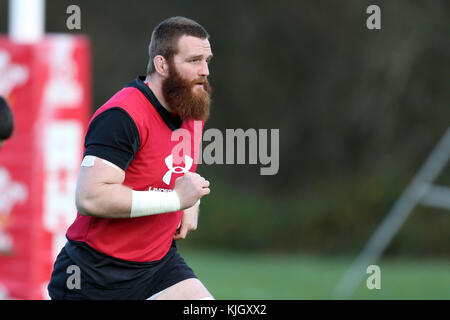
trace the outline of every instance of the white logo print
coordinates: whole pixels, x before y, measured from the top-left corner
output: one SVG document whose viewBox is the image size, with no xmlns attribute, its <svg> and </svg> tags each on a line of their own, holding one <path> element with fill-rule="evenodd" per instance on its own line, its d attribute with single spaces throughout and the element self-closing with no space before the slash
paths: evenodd
<svg viewBox="0 0 450 320">
<path fill-rule="evenodd" d="M 49 73 L 49 79 L 44 89 L 44 104 L 49 106 L 52 108 L 76 108 L 80 104 L 83 97 L 83 89 L 80 82 L 76 79 L 79 73 L 77 62 L 74 57 L 75 47 L 75 42 L 73 39 L 66 36 L 60 36 L 57 41 L 52 44 L 48 51 Z"/>
<path fill-rule="evenodd" d="M 9 54 L 6 50 L 0 50 L 0 73 L 3 77 L 0 77 L 0 94 L 4 96 L 8 96 L 16 86 L 25 84 L 28 79 L 29 74 L 26 66 L 15 64 L 11 62 L 11 58 Z"/>
<path fill-rule="evenodd" d="M 193 159 L 185 154 L 185 166 L 183 167 L 179 166 L 175 167 L 173 167 L 173 158 L 172 154 L 165 158 L 165 163 L 169 170 L 167 171 L 163 177 L 162 181 L 168 185 L 169 185 L 171 180 L 172 173 L 185 173 L 189 171 L 193 164 Z"/>
</svg>

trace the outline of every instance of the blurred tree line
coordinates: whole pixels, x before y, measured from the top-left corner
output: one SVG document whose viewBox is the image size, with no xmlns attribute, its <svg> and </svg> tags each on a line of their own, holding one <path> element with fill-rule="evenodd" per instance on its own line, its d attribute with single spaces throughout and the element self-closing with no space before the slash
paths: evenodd
<svg viewBox="0 0 450 320">
<path fill-rule="evenodd" d="M 132 0 L 116 2 L 47 0 L 47 31 L 89 35 L 92 41 L 93 61 L 93 104 L 95 110 L 118 90 L 137 76 L 145 73 L 148 58 L 147 49 L 152 29 L 163 19 L 176 15 L 187 16 L 201 23 L 210 33 L 214 58 L 210 67 L 213 92 L 212 114 L 205 128 L 217 128 L 224 132 L 226 128 L 280 129 L 280 170 L 275 176 L 260 176 L 260 165 L 201 165 L 198 170 L 212 182 L 212 194 L 202 201 L 199 230 L 190 235 L 190 244 L 248 250 L 300 250 L 306 252 L 334 254 L 355 253 L 360 250 L 422 164 L 450 124 L 450 51 L 448 18 L 450 3 L 444 0 L 424 1 L 306 1 L 181 1 L 144 1 Z M 388 249 L 389 254 L 450 256 L 450 215 L 442 210 L 417 208 Z M 74 32 L 66 29 L 66 7 L 72 4 L 80 5 L 82 30 Z M 376 3 L 381 9 L 381 30 L 368 30 L 366 7 Z M 1 5 L 2 21 L 1 30 L 6 30 L 5 0 Z M 440 182 L 450 184 L 450 174 L 448 168 Z"/>
</svg>

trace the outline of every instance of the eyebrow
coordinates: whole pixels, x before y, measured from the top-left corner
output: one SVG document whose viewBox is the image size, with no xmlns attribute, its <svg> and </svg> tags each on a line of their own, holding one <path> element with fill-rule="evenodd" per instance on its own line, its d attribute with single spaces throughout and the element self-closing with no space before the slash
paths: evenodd
<svg viewBox="0 0 450 320">
<path fill-rule="evenodd" d="M 199 59 L 203 58 L 203 55 L 196 55 L 192 56 L 188 56 L 186 59 L 187 60 L 195 59 Z M 210 54 L 206 59 L 207 63 L 208 62 L 213 58 L 213 54 Z"/>
</svg>

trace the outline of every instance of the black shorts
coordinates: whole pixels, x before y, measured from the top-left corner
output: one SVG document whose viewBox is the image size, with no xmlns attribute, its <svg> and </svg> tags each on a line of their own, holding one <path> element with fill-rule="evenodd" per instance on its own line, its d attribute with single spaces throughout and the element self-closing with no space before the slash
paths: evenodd
<svg viewBox="0 0 450 320">
<path fill-rule="evenodd" d="M 102 300 L 144 300 L 161 291 L 181 281 L 191 278 L 197 278 L 192 269 L 187 265 L 182 257 L 178 254 L 175 240 L 168 253 L 160 260 L 152 262 L 134 262 L 117 259 L 101 253 L 93 249 L 85 243 L 69 240 L 59 254 L 56 260 L 48 288 L 51 299 L 60 300 L 83 300 L 87 299 Z"/>
</svg>

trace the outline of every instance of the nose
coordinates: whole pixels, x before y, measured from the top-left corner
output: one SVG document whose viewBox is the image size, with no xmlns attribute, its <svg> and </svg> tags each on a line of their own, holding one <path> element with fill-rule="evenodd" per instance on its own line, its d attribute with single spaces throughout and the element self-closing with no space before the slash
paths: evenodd
<svg viewBox="0 0 450 320">
<path fill-rule="evenodd" d="M 202 61 L 200 70 L 199 71 L 199 76 L 201 76 L 205 77 L 209 76 L 209 70 L 208 63 L 206 61 Z"/>
</svg>

